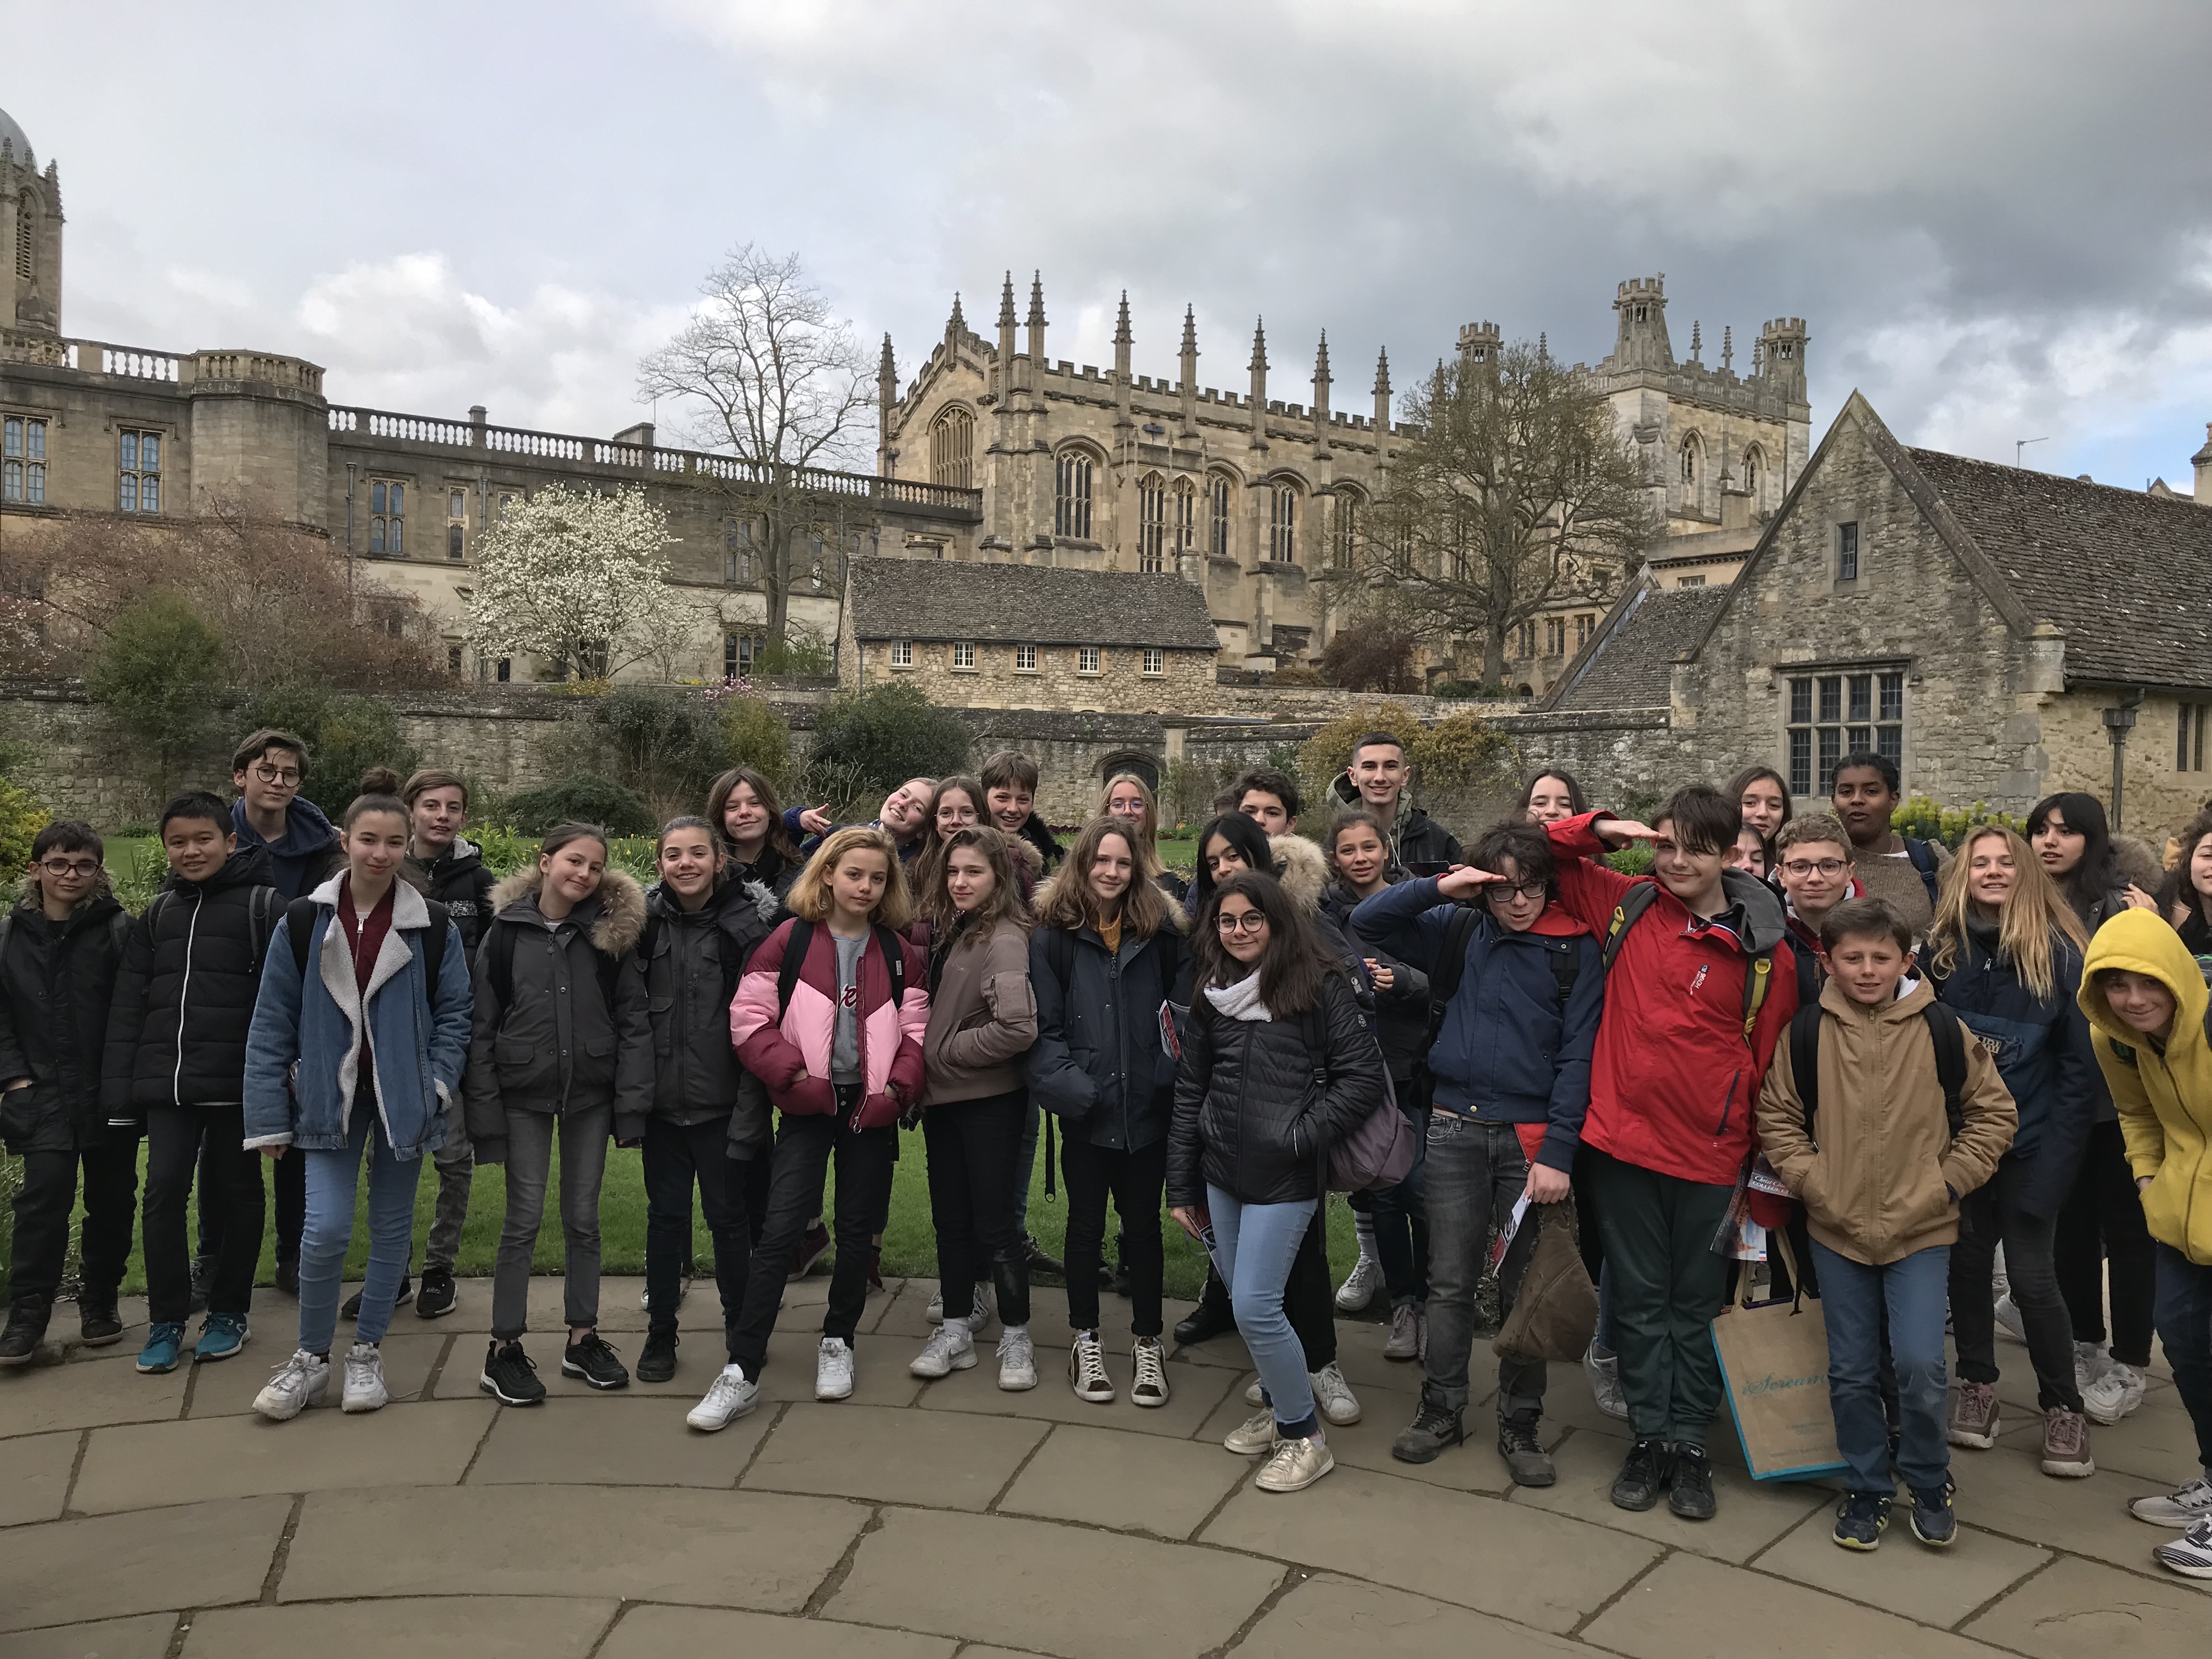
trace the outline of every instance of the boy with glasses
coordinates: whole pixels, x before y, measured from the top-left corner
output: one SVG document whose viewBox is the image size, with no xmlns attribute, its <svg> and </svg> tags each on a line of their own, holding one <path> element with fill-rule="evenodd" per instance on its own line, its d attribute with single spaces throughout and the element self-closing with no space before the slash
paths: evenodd
<svg viewBox="0 0 2212 1659">
<path fill-rule="evenodd" d="M 1777 834 L 1775 876 L 1783 893 L 1796 959 L 1801 1004 L 1816 1001 L 1826 976 L 1826 954 L 1820 940 L 1824 920 L 1844 901 L 1859 895 L 1852 844 L 1842 823 L 1828 813 L 1808 813 L 1792 819 Z"/>
</svg>

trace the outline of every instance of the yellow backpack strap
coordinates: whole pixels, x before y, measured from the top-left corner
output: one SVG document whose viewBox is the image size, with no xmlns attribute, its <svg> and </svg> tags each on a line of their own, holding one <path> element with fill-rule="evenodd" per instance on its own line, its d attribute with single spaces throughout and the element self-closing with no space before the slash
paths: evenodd
<svg viewBox="0 0 2212 1659">
<path fill-rule="evenodd" d="M 1771 953 L 1765 953 L 1754 957 L 1746 985 L 1743 1029 L 1747 1044 L 1753 1042 L 1756 1024 L 1768 989 L 1772 965 Z"/>
</svg>

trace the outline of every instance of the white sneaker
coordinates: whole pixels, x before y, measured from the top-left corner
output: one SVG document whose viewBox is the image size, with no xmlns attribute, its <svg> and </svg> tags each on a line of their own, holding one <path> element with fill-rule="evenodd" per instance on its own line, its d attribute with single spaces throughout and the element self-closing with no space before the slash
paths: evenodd
<svg viewBox="0 0 2212 1659">
<path fill-rule="evenodd" d="M 1996 1328 L 2016 1341 L 2026 1344 L 2027 1338 L 2024 1323 L 2017 1306 L 2008 1292 L 1996 1300 L 1994 1311 Z"/>
<path fill-rule="evenodd" d="M 692 1428 L 709 1432 L 719 1431 L 731 1422 L 751 1412 L 757 1403 L 758 1386 L 745 1378 L 740 1366 L 730 1364 L 716 1376 L 701 1402 L 687 1414 L 686 1422 Z"/>
<path fill-rule="evenodd" d="M 1141 1407 L 1161 1407 L 1169 1403 L 1171 1390 L 1164 1369 L 1164 1350 L 1158 1338 L 1137 1340 L 1133 1346 L 1132 1356 L 1134 1373 L 1132 1388 L 1132 1403 Z"/>
<path fill-rule="evenodd" d="M 971 1328 L 963 1319 L 943 1322 L 931 1335 L 923 1351 L 909 1364 L 909 1371 L 915 1376 L 927 1379 L 942 1378 L 956 1370 L 972 1369 L 977 1363 Z"/>
<path fill-rule="evenodd" d="M 2171 1494 L 2148 1495 L 2132 1501 L 2130 1510 L 2136 1518 L 2154 1525 L 2185 1529 L 2201 1521 L 2212 1520 L 2212 1477 L 2203 1477 L 2186 1484 Z"/>
<path fill-rule="evenodd" d="M 1317 1437 L 1279 1438 L 1253 1483 L 1261 1491 L 1285 1493 L 1300 1491 L 1317 1481 L 1334 1468 L 1334 1458 L 1325 1442 Z"/>
<path fill-rule="evenodd" d="M 1421 1346 L 1421 1310 L 1417 1304 L 1407 1302 L 1395 1306 L 1392 1310 L 1389 1333 L 1383 1352 L 1385 1358 L 1395 1361 L 1412 1361 L 1419 1357 Z"/>
<path fill-rule="evenodd" d="M 2195 1579 L 2212 1580 L 2212 1521 L 2202 1521 L 2192 1526 L 2175 1542 L 2159 1545 L 2153 1549 L 2154 1559 L 2170 1570 Z"/>
<path fill-rule="evenodd" d="M 1115 1389 L 1103 1366 L 1102 1346 L 1095 1330 L 1078 1333 L 1071 1346 L 1068 1373 L 1072 1389 L 1079 1398 L 1093 1404 L 1110 1404 L 1115 1397 Z"/>
<path fill-rule="evenodd" d="M 1261 1455 L 1271 1450 L 1278 1440 L 1276 1420 L 1271 1407 L 1263 1407 L 1261 1410 L 1224 1437 L 1224 1444 L 1226 1449 L 1242 1455 Z"/>
<path fill-rule="evenodd" d="M 1336 1361 L 1310 1375 L 1316 1405 L 1323 1419 L 1333 1426 L 1347 1426 L 1361 1421 L 1362 1407 Z"/>
<path fill-rule="evenodd" d="M 853 1346 L 842 1340 L 824 1336 L 818 1347 L 816 1396 L 818 1401 L 830 1401 L 849 1398 L 854 1387 L 854 1359 Z"/>
<path fill-rule="evenodd" d="M 1364 1254 L 1358 1258 L 1346 1279 L 1335 1294 L 1335 1306 L 1343 1312 L 1357 1312 L 1366 1309 L 1382 1284 L 1381 1264 L 1376 1257 Z"/>
<path fill-rule="evenodd" d="M 1603 1414 L 1618 1420 L 1628 1421 L 1629 1412 L 1620 1376 L 1620 1360 L 1617 1353 L 1599 1357 L 1594 1341 L 1583 1357 L 1583 1366 L 1595 1403 Z"/>
<path fill-rule="evenodd" d="M 2142 1404 L 2146 1383 L 2142 1372 L 2122 1362 L 2112 1362 L 2105 1372 L 2082 1390 L 2086 1414 L 2100 1425 L 2108 1426 L 2117 1424 Z"/>
<path fill-rule="evenodd" d="M 998 1387 L 1002 1390 L 1014 1392 L 1034 1389 L 1038 1382 L 1033 1340 L 1025 1328 L 1003 1331 L 996 1348 L 1000 1368 Z"/>
<path fill-rule="evenodd" d="M 351 1414 L 378 1411 L 387 1403 L 389 1396 L 385 1382 L 380 1347 L 358 1341 L 350 1347 L 344 1357 L 342 1411 Z"/>
<path fill-rule="evenodd" d="M 330 1370 L 329 1362 L 304 1350 L 297 1350 L 274 1374 L 252 1401 L 253 1411 L 272 1420 L 283 1421 L 295 1417 L 308 1405 L 319 1401 L 326 1390 Z"/>
<path fill-rule="evenodd" d="M 2106 1346 L 2079 1340 L 2073 1344 L 2075 1372 L 2078 1390 L 2085 1393 L 2115 1364 Z"/>
</svg>

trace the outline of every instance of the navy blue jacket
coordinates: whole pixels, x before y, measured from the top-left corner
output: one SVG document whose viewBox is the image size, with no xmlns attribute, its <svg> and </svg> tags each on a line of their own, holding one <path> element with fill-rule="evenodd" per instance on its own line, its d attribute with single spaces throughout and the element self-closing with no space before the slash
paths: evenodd
<svg viewBox="0 0 2212 1659">
<path fill-rule="evenodd" d="M 1471 934 L 1461 979 L 1428 1060 L 1437 1109 L 1486 1121 L 1547 1125 L 1536 1162 L 1559 1170 L 1571 1170 L 1589 1102 L 1591 1059 L 1603 1000 L 1603 953 L 1583 924 L 1553 905 L 1528 933 L 1510 933 L 1482 911 Z M 1439 900 L 1437 878 L 1425 877 L 1395 884 L 1359 903 L 1352 915 L 1358 935 L 1433 977 L 1447 927 L 1457 906 Z M 1553 960 L 1568 955 L 1576 962 L 1572 989 L 1562 1004 Z"/>
</svg>

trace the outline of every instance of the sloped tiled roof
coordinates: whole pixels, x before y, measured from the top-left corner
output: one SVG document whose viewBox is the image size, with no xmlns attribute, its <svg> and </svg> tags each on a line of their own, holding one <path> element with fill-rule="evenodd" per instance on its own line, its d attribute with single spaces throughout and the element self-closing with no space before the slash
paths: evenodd
<svg viewBox="0 0 2212 1659">
<path fill-rule="evenodd" d="M 2185 499 L 2172 499 L 1925 450 L 1905 452 L 1969 537 L 2032 614 L 2063 628 L 2068 679 L 2200 687 L 2212 685 L 2212 510 Z"/>
<path fill-rule="evenodd" d="M 1725 584 L 1697 587 L 1639 590 L 1613 617 L 1565 689 L 1546 705 L 1548 709 L 1563 712 L 1662 707 L 1670 702 L 1670 666 L 1696 646 L 1719 611 L 1729 591 Z"/>
<path fill-rule="evenodd" d="M 1218 641 L 1203 590 L 1181 577 L 1012 564 L 884 557 L 861 560 L 850 569 L 848 595 L 854 634 L 860 640 L 972 641 L 1217 650 Z"/>
</svg>

